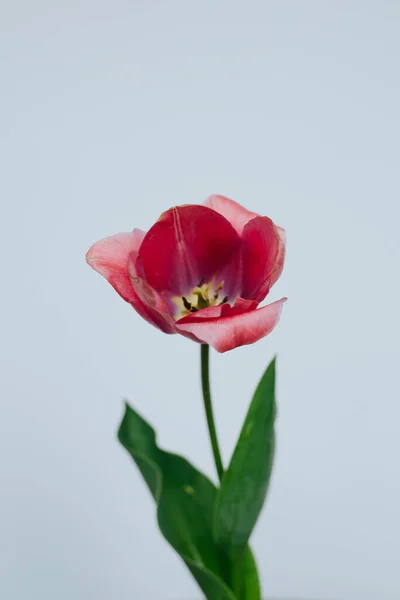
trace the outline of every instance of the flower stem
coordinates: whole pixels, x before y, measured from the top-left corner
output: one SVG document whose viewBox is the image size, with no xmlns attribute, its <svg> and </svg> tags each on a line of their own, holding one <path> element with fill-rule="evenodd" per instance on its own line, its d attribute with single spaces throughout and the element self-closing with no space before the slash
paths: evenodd
<svg viewBox="0 0 400 600">
<path fill-rule="evenodd" d="M 209 346 L 206 344 L 201 344 L 201 375 L 203 398 L 207 422 L 210 438 L 215 464 L 219 479 L 220 481 L 224 472 L 217 436 L 214 419 L 210 389 L 209 370 Z"/>
</svg>

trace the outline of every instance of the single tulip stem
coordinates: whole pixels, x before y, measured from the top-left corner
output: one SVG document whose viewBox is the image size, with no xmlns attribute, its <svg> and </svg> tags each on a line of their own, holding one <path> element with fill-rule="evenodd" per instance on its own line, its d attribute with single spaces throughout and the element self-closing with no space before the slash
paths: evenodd
<svg viewBox="0 0 400 600">
<path fill-rule="evenodd" d="M 221 456 L 219 448 L 216 430 L 212 405 L 209 374 L 209 345 L 205 344 L 201 344 L 201 375 L 203 398 L 208 428 L 215 464 L 219 479 L 221 481 L 224 471 Z"/>
</svg>

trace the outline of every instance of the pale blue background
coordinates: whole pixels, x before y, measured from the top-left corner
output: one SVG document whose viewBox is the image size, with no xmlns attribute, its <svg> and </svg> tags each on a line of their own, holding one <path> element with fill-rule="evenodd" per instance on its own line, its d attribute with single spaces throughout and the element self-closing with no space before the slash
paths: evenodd
<svg viewBox="0 0 400 600">
<path fill-rule="evenodd" d="M 187 572 L 156 530 L 154 506 L 136 470 L 114 439 L 125 395 L 157 428 L 163 446 L 186 455 L 210 475 L 214 474 L 199 393 L 198 346 L 178 336 L 166 336 L 144 323 L 83 260 L 87 247 L 98 238 L 136 227 L 148 228 L 169 205 L 204 201 L 209 193 L 223 193 L 272 218 L 287 229 L 289 245 L 286 270 L 270 299 L 289 296 L 279 328 L 260 344 L 211 358 L 217 418 L 225 460 L 229 458 L 255 382 L 274 353 L 278 352 L 278 455 L 270 499 L 252 539 L 268 595 L 346 600 L 399 600 L 400 535 L 399 278 L 400 3 L 396 0 L 288 1 L 190 0 L 3 0 L 0 7 L 1 267 L 0 598 L 6 600 L 195 600 L 201 597 Z"/>
</svg>

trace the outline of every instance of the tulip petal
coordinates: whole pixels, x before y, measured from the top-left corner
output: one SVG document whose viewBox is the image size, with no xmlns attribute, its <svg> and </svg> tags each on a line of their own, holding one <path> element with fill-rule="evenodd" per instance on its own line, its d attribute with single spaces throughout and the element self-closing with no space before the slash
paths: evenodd
<svg viewBox="0 0 400 600">
<path fill-rule="evenodd" d="M 286 230 L 279 226 L 276 226 L 280 240 L 280 241 L 285 247 L 287 240 Z"/>
<path fill-rule="evenodd" d="M 219 195 L 212 195 L 205 201 L 205 205 L 222 215 L 228 220 L 240 235 L 242 232 L 245 225 L 251 220 L 259 215 L 256 213 L 249 211 L 238 203 L 226 197 Z"/>
<path fill-rule="evenodd" d="M 221 284 L 222 286 L 220 294 L 229 303 L 233 303 L 241 292 L 243 275 L 243 265 L 241 249 L 240 247 L 229 263 L 224 266 L 221 270 L 214 275 L 214 282 L 216 285 Z"/>
<path fill-rule="evenodd" d="M 243 298 L 250 299 L 260 302 L 264 299 L 271 287 L 272 276 L 275 272 L 281 247 L 280 238 L 277 229 L 272 220 L 267 217 L 256 217 L 247 223 L 243 231 L 242 237 L 243 267 L 243 284 L 241 295 Z"/>
<path fill-rule="evenodd" d="M 284 229 L 280 227 L 276 227 L 279 237 L 279 249 L 276 263 L 271 276 L 271 288 L 273 284 L 274 285 L 279 278 L 283 270 L 285 260 L 286 248 L 286 233 Z"/>
<path fill-rule="evenodd" d="M 91 246 L 86 255 L 86 261 L 92 268 L 106 278 L 122 298 L 128 302 L 133 302 L 136 296 L 132 288 L 128 272 L 128 263 L 129 255 L 133 252 L 137 252 L 145 235 L 144 231 L 135 228 L 132 232 L 122 233 L 102 239 Z"/>
<path fill-rule="evenodd" d="M 199 320 L 208 320 L 228 316 L 232 316 L 255 310 L 257 307 L 257 303 L 250 300 L 245 300 L 239 297 L 236 301 L 233 307 L 227 303 L 206 307 L 182 318 L 177 322 L 180 323 L 196 322 Z"/>
<path fill-rule="evenodd" d="M 214 318 L 202 318 L 201 313 L 207 310 L 185 317 L 176 323 L 177 331 L 182 334 L 194 340 L 211 345 L 216 350 L 221 353 L 228 351 L 240 346 L 254 343 L 270 333 L 278 323 L 285 298 L 258 309 L 238 313 L 234 306 L 231 310 L 228 304 L 221 313 L 227 315 Z"/>
<path fill-rule="evenodd" d="M 86 257 L 87 263 L 96 271 L 103 275 L 125 301 L 131 304 L 138 314 L 148 322 L 166 333 L 175 333 L 175 329 L 171 324 L 168 315 L 160 315 L 159 305 L 152 309 L 149 303 L 142 300 L 133 286 L 128 271 L 128 265 L 131 256 L 136 256 L 138 250 L 145 235 L 144 231 L 136 229 L 131 232 L 114 235 L 96 242 L 88 251 Z M 150 297 L 147 289 L 146 300 Z"/>
<path fill-rule="evenodd" d="M 176 333 L 175 326 L 175 322 L 163 297 L 157 292 L 145 281 L 137 276 L 136 264 L 137 252 L 131 254 L 129 258 L 128 269 L 131 285 L 147 316 L 151 318 L 151 323 L 166 333 Z"/>
<path fill-rule="evenodd" d="M 250 310 L 254 310 L 258 307 L 258 302 L 251 300 L 245 299 L 241 297 L 238 297 L 235 302 L 235 303 L 234 307 L 237 308 L 241 309 L 241 312 L 250 311 Z"/>
<path fill-rule="evenodd" d="M 230 262 L 239 249 L 241 242 L 237 233 L 226 219 L 214 211 L 204 206 L 187 205 L 179 207 L 175 207 L 165 212 L 146 235 L 141 245 L 136 265 L 140 277 L 148 282 L 156 291 L 183 296 L 202 281 L 208 282 Z"/>
</svg>

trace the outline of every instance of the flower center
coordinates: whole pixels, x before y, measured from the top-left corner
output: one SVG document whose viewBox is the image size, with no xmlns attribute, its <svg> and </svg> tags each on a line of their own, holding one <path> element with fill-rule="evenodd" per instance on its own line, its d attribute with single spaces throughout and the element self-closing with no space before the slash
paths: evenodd
<svg viewBox="0 0 400 600">
<path fill-rule="evenodd" d="M 179 319 L 190 314 L 207 307 L 219 305 L 228 302 L 228 295 L 224 295 L 223 289 L 224 283 L 223 281 L 217 285 L 212 281 L 206 284 L 203 278 L 198 285 L 187 295 L 180 298 L 174 298 L 174 302 L 178 305 L 178 313 L 174 318 Z"/>
</svg>

